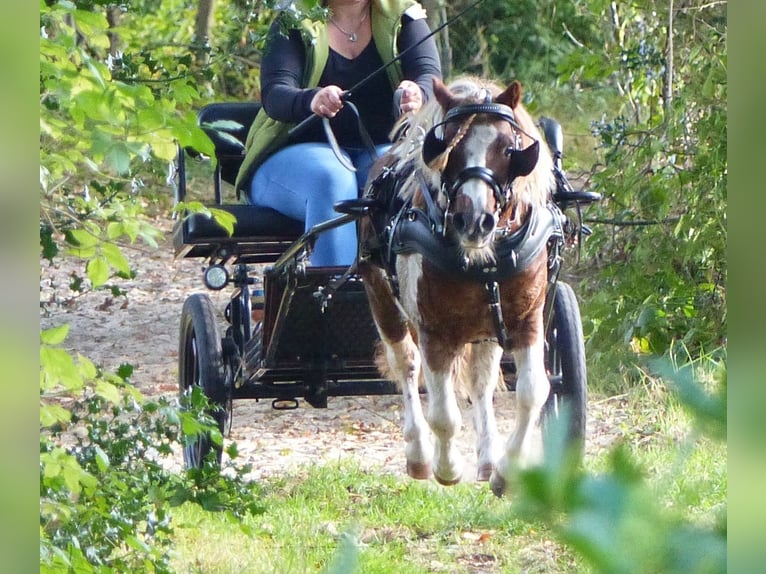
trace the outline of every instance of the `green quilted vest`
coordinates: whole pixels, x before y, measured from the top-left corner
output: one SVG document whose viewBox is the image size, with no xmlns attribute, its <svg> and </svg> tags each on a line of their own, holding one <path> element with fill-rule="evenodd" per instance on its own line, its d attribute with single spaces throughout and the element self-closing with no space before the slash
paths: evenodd
<svg viewBox="0 0 766 574">
<path fill-rule="evenodd" d="M 280 122 L 271 118 L 261 109 L 257 115 L 249 131 L 246 143 L 246 154 L 237 176 L 235 186 L 238 193 L 247 186 L 254 172 L 263 161 L 286 144 L 288 131 L 296 124 Z M 396 40 L 401 24 L 401 18 L 405 10 L 416 4 L 415 0 L 371 0 L 372 9 L 371 14 L 372 34 L 377 48 L 384 63 L 390 61 L 397 55 Z M 300 24 L 305 47 L 307 53 L 304 88 L 313 88 L 317 86 L 329 56 L 329 45 L 327 28 L 324 23 L 305 20 Z M 386 69 L 392 88 L 396 88 L 402 79 L 400 62 L 397 62 Z"/>
</svg>

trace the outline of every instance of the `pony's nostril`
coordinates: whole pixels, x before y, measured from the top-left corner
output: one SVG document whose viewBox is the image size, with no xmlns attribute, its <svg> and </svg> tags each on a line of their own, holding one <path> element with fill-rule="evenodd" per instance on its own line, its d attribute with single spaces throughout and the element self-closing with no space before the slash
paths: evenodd
<svg viewBox="0 0 766 574">
<path fill-rule="evenodd" d="M 452 219 L 453 225 L 456 231 L 460 233 L 465 232 L 467 228 L 467 220 L 464 214 L 460 213 L 455 213 Z"/>
<path fill-rule="evenodd" d="M 488 234 L 492 232 L 496 226 L 496 220 L 494 215 L 486 211 L 479 219 L 479 227 L 484 234 Z"/>
</svg>

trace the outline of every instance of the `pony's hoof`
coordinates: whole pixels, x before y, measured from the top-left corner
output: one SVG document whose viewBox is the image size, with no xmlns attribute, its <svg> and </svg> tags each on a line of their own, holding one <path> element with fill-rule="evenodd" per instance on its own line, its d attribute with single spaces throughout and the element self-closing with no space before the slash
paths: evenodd
<svg viewBox="0 0 766 574">
<path fill-rule="evenodd" d="M 453 486 L 457 484 L 461 481 L 461 477 L 459 474 L 456 478 L 450 479 L 441 479 L 438 475 L 434 474 L 435 479 L 440 485 L 445 486 Z"/>
<path fill-rule="evenodd" d="M 412 478 L 418 480 L 425 480 L 430 479 L 432 472 L 431 466 L 429 463 L 413 462 L 407 461 L 406 466 L 407 474 Z"/>
<path fill-rule="evenodd" d="M 494 470 L 494 465 L 491 463 L 485 463 L 480 466 L 477 471 L 477 481 L 481 482 L 485 482 L 489 480 Z"/>
<path fill-rule="evenodd" d="M 493 493 L 496 496 L 500 498 L 504 495 L 507 485 L 506 479 L 496 472 L 490 477 L 490 487 Z"/>
</svg>

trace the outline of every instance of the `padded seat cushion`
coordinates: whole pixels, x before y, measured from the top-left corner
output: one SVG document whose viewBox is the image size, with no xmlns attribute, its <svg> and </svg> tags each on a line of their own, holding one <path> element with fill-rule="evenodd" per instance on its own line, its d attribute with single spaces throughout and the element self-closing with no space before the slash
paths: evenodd
<svg viewBox="0 0 766 574">
<path fill-rule="evenodd" d="M 304 223 L 288 217 L 270 208 L 241 204 L 226 204 L 212 207 L 229 212 L 237 218 L 232 239 L 262 236 L 267 237 L 284 237 L 297 238 L 304 232 Z M 191 244 L 216 238 L 227 238 L 227 232 L 212 219 L 200 214 L 195 214 L 186 220 L 186 240 Z"/>
</svg>

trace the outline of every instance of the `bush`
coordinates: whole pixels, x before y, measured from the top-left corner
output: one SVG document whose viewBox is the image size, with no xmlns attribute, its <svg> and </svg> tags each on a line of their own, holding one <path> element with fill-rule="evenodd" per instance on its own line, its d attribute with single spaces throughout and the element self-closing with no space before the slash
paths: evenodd
<svg viewBox="0 0 766 574">
<path fill-rule="evenodd" d="M 67 329 L 59 328 L 44 333 L 41 351 L 40 468 L 40 572 L 171 572 L 172 530 L 170 509 L 184 503 L 197 504 L 208 511 L 225 512 L 237 524 L 242 516 L 261 512 L 257 487 L 244 479 L 249 467 L 234 468 L 224 476 L 212 461 L 200 469 L 185 472 L 171 468 L 184 443 L 198 434 L 218 428 L 208 413 L 209 405 L 199 388 L 183 406 L 170 399 L 147 400 L 129 384 L 130 366 L 124 364 L 117 373 L 104 373 L 82 356 L 76 360 L 58 346 Z M 236 444 L 226 450 L 231 458 L 236 457 Z"/>
<path fill-rule="evenodd" d="M 658 572 L 669 574 L 721 574 L 726 572 L 727 539 L 725 506 L 714 518 L 712 526 L 695 524 L 684 508 L 663 505 L 656 490 L 647 485 L 644 470 L 638 466 L 625 445 L 618 445 L 611 453 L 606 472 L 595 474 L 583 472 L 576 458 L 565 452 L 565 424 L 559 424 L 546 438 L 545 462 L 542 466 L 520 472 L 517 481 L 517 512 L 529 520 L 542 520 L 550 526 L 560 540 L 590 563 L 595 572 L 607 574 L 647 574 Z M 676 472 L 683 472 L 683 453 L 703 437 L 718 441 L 726 440 L 726 416 L 727 378 L 725 364 L 712 363 L 716 379 L 711 393 L 704 391 L 691 365 L 675 370 L 665 361 L 654 361 L 654 372 L 669 380 L 678 397 L 691 413 L 696 429 L 678 450 L 679 461 L 673 466 Z M 697 498 L 704 495 L 697 485 Z"/>
</svg>

